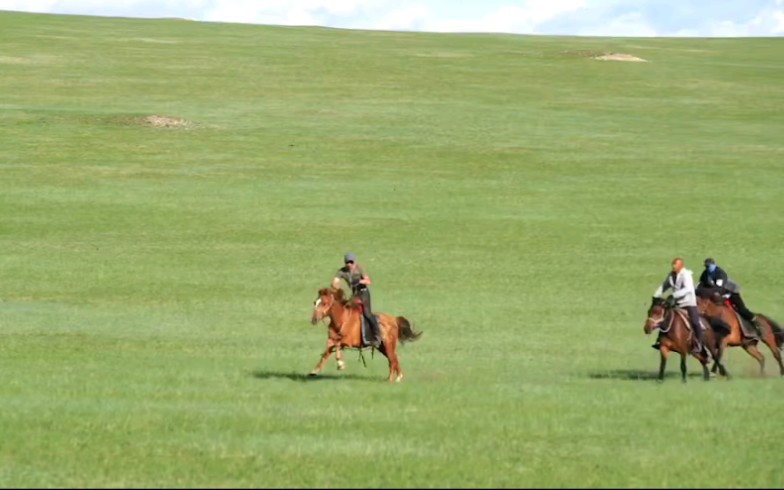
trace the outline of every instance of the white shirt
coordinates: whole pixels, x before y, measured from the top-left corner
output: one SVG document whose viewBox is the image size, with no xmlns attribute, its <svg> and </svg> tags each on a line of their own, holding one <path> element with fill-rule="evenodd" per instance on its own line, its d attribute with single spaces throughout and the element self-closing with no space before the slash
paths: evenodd
<svg viewBox="0 0 784 490">
<path fill-rule="evenodd" d="M 692 276 L 692 272 L 684 267 L 673 280 L 672 274 L 669 274 L 663 283 L 654 293 L 654 297 L 661 298 L 664 292 L 671 288 L 673 290 L 672 295 L 676 300 L 678 307 L 684 307 L 697 306 L 695 288 Z"/>
</svg>

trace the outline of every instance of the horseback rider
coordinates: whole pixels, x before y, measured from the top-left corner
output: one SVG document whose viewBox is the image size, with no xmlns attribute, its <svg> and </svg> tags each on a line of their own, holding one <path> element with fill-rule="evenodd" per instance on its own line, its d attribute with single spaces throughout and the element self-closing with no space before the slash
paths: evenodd
<svg viewBox="0 0 784 490">
<path fill-rule="evenodd" d="M 720 267 L 716 263 L 714 259 L 709 257 L 704 260 L 705 269 L 700 277 L 699 287 L 712 288 L 717 288 L 722 296 L 730 301 L 730 302 L 739 315 L 751 323 L 756 329 L 759 335 L 762 335 L 762 328 L 755 314 L 748 309 L 740 295 L 740 286 L 729 278 L 727 273 Z"/>
<path fill-rule="evenodd" d="M 653 298 L 656 299 L 662 298 L 664 292 L 672 288 L 672 297 L 675 301 L 676 306 L 687 311 L 690 323 L 698 341 L 698 345 L 694 347 L 692 352 L 696 354 L 701 353 L 706 353 L 696 300 L 696 294 L 691 270 L 685 269 L 683 258 L 674 258 L 672 264 L 672 271 L 654 293 Z M 658 342 L 652 346 L 658 349 Z"/>
<path fill-rule="evenodd" d="M 345 281 L 351 288 L 353 297 L 361 300 L 363 307 L 363 313 L 373 333 L 373 339 L 369 339 L 369 343 L 375 348 L 379 348 L 381 344 L 381 338 L 379 326 L 371 309 L 371 301 L 369 287 L 371 284 L 371 280 L 360 265 L 356 263 L 356 256 L 352 253 L 346 253 L 344 257 L 344 267 L 340 268 L 333 279 L 332 284 L 333 289 L 339 289 L 341 279 Z"/>
</svg>

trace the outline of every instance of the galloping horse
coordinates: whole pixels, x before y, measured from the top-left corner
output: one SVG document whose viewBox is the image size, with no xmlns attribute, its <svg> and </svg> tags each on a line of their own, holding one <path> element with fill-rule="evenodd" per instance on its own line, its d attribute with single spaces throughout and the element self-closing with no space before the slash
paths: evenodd
<svg viewBox="0 0 784 490">
<path fill-rule="evenodd" d="M 671 351 L 679 353 L 681 357 L 680 368 L 683 382 L 686 382 L 686 359 L 691 354 L 700 362 L 703 368 L 703 379 L 707 381 L 711 378 L 707 367 L 708 357 L 700 353 L 691 353 L 691 347 L 696 338 L 689 326 L 688 315 L 668 306 L 664 300 L 657 298 L 653 302 L 648 311 L 648 317 L 644 325 L 644 333 L 651 334 L 654 329 L 659 328 L 660 352 L 661 360 L 658 380 L 663 382 L 667 358 Z M 717 354 L 717 334 L 703 317 L 701 320 L 706 327 L 703 332 L 705 347 L 716 362 L 722 374 L 726 374 Z"/>
<path fill-rule="evenodd" d="M 341 348 L 362 348 L 361 321 L 362 314 L 360 307 L 346 300 L 341 289 L 333 290 L 324 288 L 318 291 L 318 297 L 315 301 L 311 321 L 314 325 L 326 317 L 330 318 L 328 336 L 326 349 L 319 362 L 309 375 L 314 376 L 318 374 L 333 351 L 337 351 L 338 369 L 345 369 L 340 353 Z M 382 338 L 382 343 L 378 350 L 389 360 L 389 381 L 402 381 L 403 373 L 400 367 L 396 351 L 398 340 L 402 343 L 417 340 L 423 332 L 413 332 L 410 322 L 402 316 L 393 317 L 383 313 L 376 313 Z"/>
<path fill-rule="evenodd" d="M 720 360 L 727 347 L 741 346 L 747 353 L 756 359 L 760 366 L 760 374 L 764 375 L 765 359 L 757 348 L 757 338 L 745 334 L 741 326 L 739 316 L 732 307 L 727 305 L 716 288 L 697 288 L 697 301 L 699 313 L 709 317 L 718 319 L 729 327 L 730 333 L 721 340 L 718 350 L 718 356 Z M 756 314 L 763 331 L 760 338 L 769 347 L 780 367 L 780 374 L 784 377 L 784 366 L 779 350 L 784 344 L 784 330 L 773 320 L 762 314 Z"/>
</svg>

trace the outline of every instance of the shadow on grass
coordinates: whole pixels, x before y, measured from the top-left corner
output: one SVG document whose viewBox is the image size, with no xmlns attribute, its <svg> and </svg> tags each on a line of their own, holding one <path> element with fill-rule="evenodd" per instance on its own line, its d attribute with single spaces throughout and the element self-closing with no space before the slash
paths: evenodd
<svg viewBox="0 0 784 490">
<path fill-rule="evenodd" d="M 608 379 L 615 380 L 638 381 L 654 381 L 658 380 L 658 371 L 652 371 L 634 370 L 622 369 L 620 370 L 614 370 L 589 373 L 588 377 L 592 379 Z M 680 370 L 674 371 L 665 371 L 665 379 L 681 378 Z M 693 372 L 687 372 L 687 378 L 702 378 L 702 372 Z"/>
<path fill-rule="evenodd" d="M 323 380 L 350 380 L 374 382 L 379 382 L 383 380 L 376 377 L 370 377 L 353 374 L 321 374 L 314 376 L 305 373 L 256 370 L 251 373 L 254 378 L 262 380 L 277 379 L 286 379 L 291 381 L 304 382 L 311 382 Z"/>
</svg>

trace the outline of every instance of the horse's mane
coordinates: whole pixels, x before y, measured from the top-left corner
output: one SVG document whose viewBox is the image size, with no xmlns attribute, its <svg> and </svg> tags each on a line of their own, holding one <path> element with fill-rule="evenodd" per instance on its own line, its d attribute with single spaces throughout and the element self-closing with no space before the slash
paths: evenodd
<svg viewBox="0 0 784 490">
<path fill-rule="evenodd" d="M 331 294 L 344 308 L 351 309 L 357 309 L 357 306 L 352 302 L 350 298 L 345 298 L 345 293 L 343 289 L 331 290 L 326 288 L 321 290 L 319 294 L 323 294 L 327 295 Z"/>
</svg>

